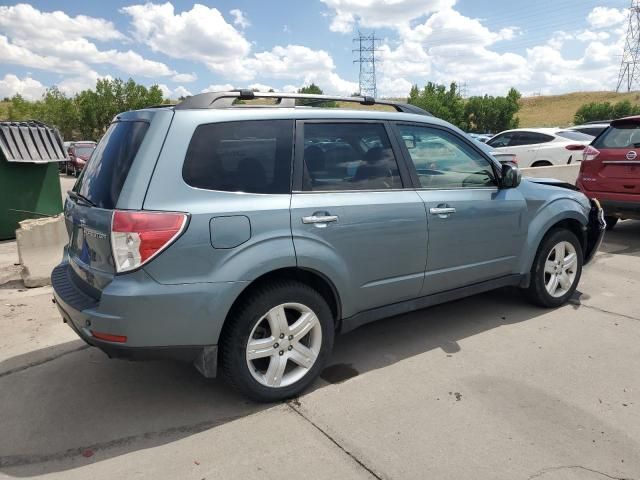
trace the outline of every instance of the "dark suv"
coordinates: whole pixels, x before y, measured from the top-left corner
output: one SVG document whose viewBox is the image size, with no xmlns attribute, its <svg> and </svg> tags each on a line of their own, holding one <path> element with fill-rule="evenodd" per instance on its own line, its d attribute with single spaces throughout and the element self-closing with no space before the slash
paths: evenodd
<svg viewBox="0 0 640 480">
<path fill-rule="evenodd" d="M 205 376 L 215 377 L 219 363 L 233 385 L 256 400 L 275 400 L 297 395 L 316 378 L 330 356 L 335 335 L 375 320 L 505 286 L 519 286 L 534 303 L 548 308 L 564 305 L 576 289 L 583 267 L 596 253 L 604 227 L 598 207 L 572 186 L 545 180 L 522 180 L 516 165 L 501 164 L 457 128 L 413 106 L 359 97 L 349 98 L 237 91 L 195 95 L 176 105 L 122 113 L 115 118 L 65 202 L 65 217 L 70 239 L 62 261 L 52 274 L 56 302 L 65 321 L 87 342 L 115 357 L 148 358 L 167 356 L 192 361 Z M 395 112 L 296 107 L 295 100 L 356 102 L 364 105 L 385 104 Z M 272 106 L 237 105 L 234 101 L 258 98 L 276 100 Z"/>
</svg>

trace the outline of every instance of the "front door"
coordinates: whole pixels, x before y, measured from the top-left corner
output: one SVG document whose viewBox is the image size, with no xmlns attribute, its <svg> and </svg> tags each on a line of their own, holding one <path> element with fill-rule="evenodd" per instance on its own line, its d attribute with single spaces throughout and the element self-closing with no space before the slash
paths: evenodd
<svg viewBox="0 0 640 480">
<path fill-rule="evenodd" d="M 296 161 L 297 180 L 291 202 L 291 225 L 298 266 L 318 271 L 330 277 L 340 291 L 344 318 L 369 309 L 417 297 L 421 291 L 426 261 L 427 231 L 425 206 L 415 190 L 407 188 L 410 183 L 406 170 L 397 162 L 397 149 L 392 144 L 385 125 L 379 122 L 300 121 L 297 126 Z"/>
<path fill-rule="evenodd" d="M 418 193 L 424 202 L 427 214 L 429 239 L 427 265 L 422 295 L 440 292 L 516 273 L 517 263 L 526 235 L 526 202 L 518 189 L 499 189 L 491 163 L 472 145 L 453 132 L 445 129 L 400 123 L 397 127 L 405 145 L 405 154 L 415 168 L 419 185 Z"/>
</svg>

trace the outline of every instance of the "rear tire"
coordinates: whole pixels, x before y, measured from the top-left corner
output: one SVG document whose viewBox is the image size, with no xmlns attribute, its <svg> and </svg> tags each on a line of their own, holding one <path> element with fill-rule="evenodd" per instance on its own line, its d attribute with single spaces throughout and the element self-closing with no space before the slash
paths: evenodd
<svg viewBox="0 0 640 480">
<path fill-rule="evenodd" d="M 574 233 L 567 229 L 552 229 L 544 238 L 537 252 L 532 266 L 530 284 L 525 291 L 526 297 L 534 304 L 547 308 L 555 308 L 563 305 L 572 297 L 578 285 L 581 276 L 583 261 L 583 253 L 580 243 Z"/>
<path fill-rule="evenodd" d="M 615 227 L 619 220 L 619 218 L 617 217 L 609 216 L 605 216 L 606 228 L 607 231 L 612 231 Z"/>
<path fill-rule="evenodd" d="M 259 287 L 232 312 L 221 338 L 221 357 L 222 369 L 229 382 L 242 393 L 253 400 L 260 402 L 273 402 L 293 397 L 305 390 L 321 372 L 332 351 L 335 327 L 331 311 L 326 301 L 317 291 L 305 284 L 291 280 L 281 280 Z"/>
</svg>

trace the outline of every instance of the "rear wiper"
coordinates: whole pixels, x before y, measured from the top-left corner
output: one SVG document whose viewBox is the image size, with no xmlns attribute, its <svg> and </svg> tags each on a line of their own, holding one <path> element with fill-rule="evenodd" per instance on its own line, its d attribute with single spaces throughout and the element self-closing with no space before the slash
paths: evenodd
<svg viewBox="0 0 640 480">
<path fill-rule="evenodd" d="M 86 197 L 72 190 L 70 190 L 66 193 L 70 196 L 69 197 L 76 201 L 81 201 L 93 207 L 97 207 L 97 205 L 92 201 Z"/>
<path fill-rule="evenodd" d="M 636 148 L 640 148 L 640 142 L 638 143 L 633 143 L 633 147 Z"/>
</svg>

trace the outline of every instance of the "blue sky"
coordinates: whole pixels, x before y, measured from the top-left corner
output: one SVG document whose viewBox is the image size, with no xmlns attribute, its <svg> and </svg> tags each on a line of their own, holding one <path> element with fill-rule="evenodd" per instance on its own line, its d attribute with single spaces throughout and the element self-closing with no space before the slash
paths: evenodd
<svg viewBox="0 0 640 480">
<path fill-rule="evenodd" d="M 378 71 L 379 96 L 405 96 L 412 83 L 423 85 L 428 81 L 465 83 L 469 94 L 504 94 L 511 85 L 527 94 L 609 89 L 614 89 L 626 27 L 626 0 L 544 0 L 533 1 L 423 0 L 347 0 L 270 1 L 228 0 L 196 3 L 192 1 L 152 2 L 121 1 L 79 2 L 49 0 L 6 4 L 0 8 L 0 97 L 20 93 L 29 98 L 37 98 L 47 86 L 57 85 L 68 94 L 93 86 L 97 77 L 131 77 L 144 85 L 159 84 L 170 98 L 210 89 L 249 86 L 291 90 L 313 81 L 327 92 L 347 94 L 357 90 L 358 69 L 353 60 L 351 37 L 358 30 L 375 33 L 381 38 Z"/>
</svg>

